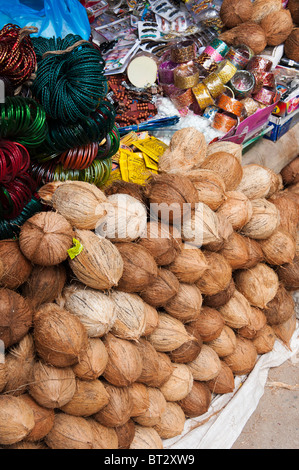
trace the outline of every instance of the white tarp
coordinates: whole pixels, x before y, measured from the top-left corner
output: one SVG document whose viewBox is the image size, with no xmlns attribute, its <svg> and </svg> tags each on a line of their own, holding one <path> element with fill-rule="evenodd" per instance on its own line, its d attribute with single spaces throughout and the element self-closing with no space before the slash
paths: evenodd
<svg viewBox="0 0 299 470">
<path fill-rule="evenodd" d="M 219 395 L 215 395 L 212 400 L 211 404 L 207 413 L 197 418 L 187 420 L 182 434 L 171 439 L 164 440 L 164 449 L 230 449 L 241 433 L 246 423 L 252 414 L 256 409 L 263 394 L 269 371 L 270 368 L 279 366 L 289 359 L 295 362 L 299 363 L 299 323 L 297 320 L 297 327 L 292 337 L 290 344 L 290 350 L 283 345 L 279 340 L 276 340 L 273 350 L 266 354 L 260 356 L 254 368 L 248 376 L 236 377 L 235 382 L 235 391 L 229 394 Z M 294 295 L 296 303 L 296 308 L 297 318 L 299 318 L 299 292 Z"/>
</svg>

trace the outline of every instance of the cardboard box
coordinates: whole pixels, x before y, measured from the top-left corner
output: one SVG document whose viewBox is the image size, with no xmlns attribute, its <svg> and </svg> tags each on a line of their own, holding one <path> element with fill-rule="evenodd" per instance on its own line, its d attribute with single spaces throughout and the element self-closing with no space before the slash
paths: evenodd
<svg viewBox="0 0 299 470">
<path fill-rule="evenodd" d="M 269 120 L 269 125 L 273 126 L 272 132 L 264 136 L 264 138 L 271 140 L 275 142 L 281 138 L 285 134 L 299 121 L 299 106 L 294 112 L 283 117 L 276 116 L 272 115 Z"/>
<path fill-rule="evenodd" d="M 279 101 L 273 111 L 273 114 L 277 116 L 284 117 L 289 115 L 299 108 L 299 87 L 295 90 L 284 100 Z"/>
</svg>

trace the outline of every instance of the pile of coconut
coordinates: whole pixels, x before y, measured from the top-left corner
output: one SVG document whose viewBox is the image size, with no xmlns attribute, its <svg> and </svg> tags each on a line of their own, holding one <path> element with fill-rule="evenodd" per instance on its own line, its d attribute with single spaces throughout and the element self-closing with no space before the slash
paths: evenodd
<svg viewBox="0 0 299 470">
<path fill-rule="evenodd" d="M 235 377 L 250 374 L 260 355 L 270 352 L 278 339 L 287 347 L 297 325 L 292 292 L 299 289 L 298 221 L 299 217 L 298 158 L 279 174 L 259 165 L 242 165 L 242 147 L 221 141 L 207 145 L 202 133 L 190 128 L 175 132 L 169 147 L 160 159 L 160 172 L 143 186 L 119 181 L 102 190 L 88 183 L 80 182 L 49 183 L 38 191 L 48 210 L 33 216 L 22 226 L 19 239 L 0 241 L 0 338 L 5 349 L 0 365 L 0 447 L 17 449 L 162 449 L 164 440 L 182 434 L 186 420 L 207 413 L 214 395 L 234 392 Z"/>
</svg>

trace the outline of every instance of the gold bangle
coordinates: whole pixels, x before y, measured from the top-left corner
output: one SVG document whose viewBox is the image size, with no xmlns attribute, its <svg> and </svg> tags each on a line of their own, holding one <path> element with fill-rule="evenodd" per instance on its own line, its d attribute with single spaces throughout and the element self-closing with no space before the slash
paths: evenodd
<svg viewBox="0 0 299 470">
<path fill-rule="evenodd" d="M 192 91 L 200 108 L 203 110 L 208 106 L 214 104 L 214 101 L 207 88 L 203 83 L 199 83 L 198 85 L 192 88 Z"/>
<path fill-rule="evenodd" d="M 215 98 L 222 94 L 224 92 L 225 88 L 225 87 L 223 83 L 219 77 L 215 72 L 213 72 L 204 79 L 203 82 L 208 89 L 212 97 Z"/>
<path fill-rule="evenodd" d="M 197 68 L 193 65 L 184 64 L 179 66 L 174 70 L 174 85 L 178 88 L 182 89 L 186 89 L 191 88 L 195 86 L 199 83 L 199 72 Z"/>
</svg>

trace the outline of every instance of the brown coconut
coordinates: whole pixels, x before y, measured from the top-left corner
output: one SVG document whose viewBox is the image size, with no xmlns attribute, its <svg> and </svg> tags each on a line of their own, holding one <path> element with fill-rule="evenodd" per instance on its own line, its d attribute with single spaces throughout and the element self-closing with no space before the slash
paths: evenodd
<svg viewBox="0 0 299 470">
<path fill-rule="evenodd" d="M 245 375 L 249 374 L 254 367 L 257 359 L 257 351 L 252 341 L 248 339 L 237 336 L 237 342 L 236 347 L 233 353 L 223 358 L 226 364 L 231 368 L 232 372 L 236 375 Z"/>
<path fill-rule="evenodd" d="M 93 416 L 94 419 L 101 424 L 108 427 L 115 427 L 122 426 L 130 419 L 133 408 L 132 398 L 129 392 L 129 387 L 117 387 L 103 380 L 102 382 L 109 396 L 109 403 Z"/>
<path fill-rule="evenodd" d="M 246 21 L 250 20 L 253 12 L 253 6 L 251 0 L 234 0 L 232 1 L 228 0 L 224 0 L 221 6 L 220 13 L 220 17 L 224 25 L 228 28 L 232 28 Z"/>
<path fill-rule="evenodd" d="M 225 325 L 223 329 L 218 338 L 207 343 L 206 344 L 212 348 L 217 353 L 220 358 L 222 358 L 232 353 L 234 350 L 236 346 L 236 335 L 233 329 L 226 325 Z"/>
<path fill-rule="evenodd" d="M 261 54 L 267 46 L 267 41 L 265 33 L 263 28 L 258 24 L 252 21 L 247 21 L 231 29 L 221 33 L 218 37 L 225 42 L 230 45 L 237 46 L 241 44 L 245 44 L 252 49 L 255 55 Z"/>
<path fill-rule="evenodd" d="M 234 232 L 233 226 L 232 225 L 230 221 L 224 215 L 216 213 L 215 214 L 218 220 L 218 235 L 216 240 L 205 244 L 204 248 L 210 251 L 219 252 L 223 247 L 225 243 L 230 237 Z"/>
<path fill-rule="evenodd" d="M 177 255 L 175 259 L 171 264 L 167 266 L 167 269 L 174 273 L 180 282 L 184 283 L 193 284 L 202 276 L 207 269 L 208 265 L 205 257 L 202 251 L 198 248 L 184 244 L 181 252 Z"/>
<path fill-rule="evenodd" d="M 0 286 L 15 290 L 27 281 L 29 277 L 32 270 L 32 265 L 30 261 L 23 255 L 20 249 L 18 240 L 0 240 L 0 258 L 3 265 L 3 270 L 0 274 Z"/>
<path fill-rule="evenodd" d="M 280 218 L 279 211 L 276 206 L 265 198 L 251 200 L 252 204 L 253 212 L 251 219 L 242 229 L 240 233 L 251 238 L 261 240 L 269 238 L 274 232 L 278 227 L 280 223 Z"/>
<path fill-rule="evenodd" d="M 29 450 L 42 450 L 49 449 L 49 448 L 43 441 L 41 442 L 31 442 L 21 441 L 6 448 L 12 449 L 25 450 L 31 449 Z"/>
<path fill-rule="evenodd" d="M 158 423 L 154 427 L 154 428 L 162 439 L 167 439 L 172 438 L 179 435 L 183 432 L 185 423 L 185 416 L 184 412 L 178 403 L 168 402 L 167 401 L 165 410 L 162 414 Z"/>
<path fill-rule="evenodd" d="M 71 400 L 76 390 L 76 380 L 75 375 L 71 368 L 66 367 L 62 368 L 58 368 L 44 363 L 42 361 L 38 361 L 34 364 L 33 371 L 33 379 L 29 386 L 29 393 L 39 405 L 49 409 L 59 408 L 63 406 Z"/>
<path fill-rule="evenodd" d="M 241 292 L 236 289 L 229 302 L 218 309 L 226 325 L 232 328 L 241 328 L 249 324 L 249 320 L 251 313 L 251 307 L 249 302 L 245 296 Z"/>
<path fill-rule="evenodd" d="M 25 441 L 34 442 L 42 440 L 50 431 L 54 424 L 54 420 L 55 414 L 53 409 L 46 408 L 40 405 L 28 394 L 23 394 L 20 398 L 29 405 L 33 412 L 35 424 L 32 430 L 24 439 Z"/>
<path fill-rule="evenodd" d="M 232 225 L 235 230 L 239 230 L 248 223 L 251 218 L 252 214 L 252 206 L 251 202 L 247 196 L 242 192 L 238 190 L 234 191 L 226 191 L 226 199 L 219 209 L 218 208 L 217 214 L 220 214 L 226 217 Z"/>
<path fill-rule="evenodd" d="M 283 343 L 285 345 L 290 349 L 290 342 L 296 329 L 297 320 L 296 319 L 296 313 L 294 312 L 292 316 L 286 321 L 277 325 L 272 325 L 272 328 L 277 338 L 279 338 Z"/>
<path fill-rule="evenodd" d="M 180 284 L 176 276 L 170 270 L 161 267 L 158 271 L 158 275 L 152 284 L 143 289 L 140 293 L 141 298 L 147 303 L 155 307 L 156 308 L 164 306 L 174 297 L 178 294 L 179 290 Z"/>
<path fill-rule="evenodd" d="M 121 180 L 117 180 L 107 186 L 103 190 L 104 192 L 107 197 L 114 194 L 127 194 L 133 197 L 138 200 L 143 204 L 147 204 L 147 200 L 144 193 L 144 186 L 140 185 L 136 183 L 128 182 Z"/>
<path fill-rule="evenodd" d="M 108 353 L 108 361 L 103 376 L 110 384 L 121 387 L 128 386 L 137 380 L 141 374 L 142 370 L 142 357 L 137 347 L 133 342 L 124 339 L 118 338 L 110 333 L 109 333 L 102 339 Z"/>
<path fill-rule="evenodd" d="M 238 335 L 248 339 L 252 339 L 255 337 L 259 330 L 265 326 L 267 322 L 267 318 L 265 314 L 261 309 L 254 307 L 251 306 L 251 310 L 249 318 L 249 324 L 237 330 Z M 272 302 L 273 301 L 271 301 L 268 305 Z"/>
<path fill-rule="evenodd" d="M 161 438 L 157 432 L 153 427 L 146 427 L 138 425 L 135 425 L 135 435 L 133 440 L 130 446 L 130 449 L 140 450 L 153 449 L 163 449 L 163 443 Z"/>
<path fill-rule="evenodd" d="M 0 288 L 0 303 L 1 307 L 0 318 L 0 340 L 4 342 L 5 349 L 19 342 L 28 332 L 32 324 L 32 320 L 33 314 L 29 302 L 23 296 L 12 290 L 4 288 Z"/>
<path fill-rule="evenodd" d="M 154 307 L 144 302 L 145 318 L 145 329 L 143 335 L 145 337 L 151 334 L 156 328 L 158 324 L 159 319 L 159 315 L 157 309 Z"/>
<path fill-rule="evenodd" d="M 281 9 L 281 10 L 273 12 L 269 14 L 262 19 L 260 24 L 263 29 L 264 30 L 268 46 L 277 46 L 285 42 L 288 37 L 291 33 L 294 25 L 290 11 L 287 9 Z"/>
<path fill-rule="evenodd" d="M 218 310 L 203 305 L 200 314 L 197 320 L 192 322 L 188 324 L 188 331 L 195 336 L 198 334 L 204 342 L 208 342 L 218 338 L 222 331 L 224 326 L 224 320 Z"/>
<path fill-rule="evenodd" d="M 234 293 L 235 289 L 235 286 L 233 278 L 232 278 L 227 288 L 217 294 L 210 296 L 205 295 L 204 298 L 204 306 L 217 309 L 228 302 Z"/>
<path fill-rule="evenodd" d="M 211 393 L 220 394 L 224 394 L 233 392 L 235 387 L 234 376 L 233 372 L 227 364 L 221 359 L 221 368 L 220 372 L 216 378 L 206 382 L 207 387 L 208 387 Z"/>
<path fill-rule="evenodd" d="M 93 435 L 91 427 L 87 419 L 82 417 L 72 416 L 65 413 L 57 413 L 55 416 L 54 424 L 51 430 L 45 438 L 46 444 L 52 449 L 93 449 Z"/>
<path fill-rule="evenodd" d="M 160 388 L 167 402 L 177 401 L 182 399 L 186 397 L 190 391 L 193 385 L 193 376 L 191 371 L 189 367 L 185 364 L 173 364 L 173 371 L 170 377 Z"/>
<path fill-rule="evenodd" d="M 278 289 L 277 293 L 273 300 L 270 301 L 267 306 L 263 311 L 265 316 L 266 316 L 267 322 L 271 326 L 280 324 L 285 322 L 291 318 L 294 312 L 295 307 L 295 303 L 292 294 L 288 291 L 287 291 L 283 285 L 280 285 Z"/>
<path fill-rule="evenodd" d="M 258 331 L 256 335 L 252 340 L 253 343 L 259 355 L 265 354 L 269 352 L 273 349 L 275 341 L 276 341 L 276 337 L 275 333 L 273 329 L 270 325 L 266 324 L 265 326 Z"/>
<path fill-rule="evenodd" d="M 286 288 L 287 290 L 294 291 L 299 289 L 299 256 L 296 255 L 291 263 L 287 263 L 277 268 L 277 272 L 279 279 L 283 284 Z"/>
<path fill-rule="evenodd" d="M 280 223 L 279 227 L 287 231 L 291 235 L 295 235 L 297 232 L 297 225 L 299 221 L 299 212 L 298 207 L 295 201 L 289 197 L 287 192 L 279 192 L 270 197 L 269 201 L 273 203 L 278 209 L 280 217 Z"/>
<path fill-rule="evenodd" d="M 161 312 L 159 315 L 159 322 L 157 327 L 152 334 L 148 336 L 148 339 L 157 351 L 162 352 L 169 352 L 181 346 L 185 342 L 189 339 L 189 335 L 184 326 L 182 322 L 168 314 Z"/>
<path fill-rule="evenodd" d="M 54 302 L 59 297 L 66 282 L 66 270 L 63 264 L 52 266 L 34 266 L 30 275 L 26 283 L 22 287 L 22 294 L 28 299 L 29 299 L 33 309 L 36 309 L 44 303 Z"/>
<path fill-rule="evenodd" d="M 144 413 L 148 408 L 150 403 L 149 400 L 148 386 L 144 384 L 136 382 L 135 382 L 127 388 L 131 397 L 131 399 L 133 406 L 131 413 L 131 417 L 135 417 Z"/>
<path fill-rule="evenodd" d="M 33 367 L 35 359 L 35 353 L 34 342 L 31 334 L 27 334 L 19 343 L 9 349 L 8 353 L 5 355 L 6 373 L 6 384 L 3 391 L 8 394 L 17 396 L 26 393 L 28 386 L 32 380 L 33 374 Z"/>
<path fill-rule="evenodd" d="M 79 319 L 66 310 L 52 303 L 42 305 L 36 314 L 34 321 L 34 337 L 36 350 L 39 356 L 46 362 L 58 367 L 67 367 L 78 363 L 82 351 L 87 349 L 88 341 L 87 331 Z"/>
<path fill-rule="evenodd" d="M 117 288 L 125 292 L 134 293 L 138 293 L 148 286 L 149 286 L 154 282 L 158 275 L 158 268 L 155 259 L 147 249 L 137 244 L 131 243 L 115 243 L 114 246 L 118 251 L 123 261 L 123 271 L 118 283 Z"/>
<path fill-rule="evenodd" d="M 282 4 L 281 0 L 254 0 L 253 5 L 253 13 L 252 11 L 251 21 L 253 21 L 257 23 L 260 23 L 263 18 L 268 15 L 274 12 L 278 11 L 282 9 Z"/>
<path fill-rule="evenodd" d="M 212 396 L 210 391 L 208 387 L 208 382 L 204 382 L 194 381 L 192 388 L 187 396 L 183 399 L 178 401 L 178 403 L 182 409 L 186 417 L 191 418 L 195 418 L 202 415 L 207 412 L 211 403 Z"/>
<path fill-rule="evenodd" d="M 234 232 L 224 244 L 222 248 L 219 252 L 229 263 L 232 269 L 232 270 L 241 269 L 247 264 L 248 260 L 248 256 L 247 245 L 242 235 L 236 232 Z"/>
<path fill-rule="evenodd" d="M 159 174 L 161 175 L 156 175 L 147 183 L 145 191 L 149 201 L 152 216 L 161 220 L 166 223 L 176 224 L 180 224 L 184 214 L 191 212 L 195 209 L 195 204 L 199 202 L 198 192 L 188 177 L 177 174 Z"/>
<path fill-rule="evenodd" d="M 241 181 L 243 174 L 243 170 L 242 166 L 240 162 L 234 155 L 224 151 L 219 151 L 207 157 L 200 168 L 212 170 L 220 174 L 225 184 L 226 191 L 231 191 L 235 190 Z"/>
<path fill-rule="evenodd" d="M 73 366 L 73 370 L 76 376 L 82 380 L 95 380 L 100 377 L 103 373 L 107 365 L 108 361 L 108 353 L 106 348 L 103 342 L 100 338 L 88 338 L 88 345 L 86 350 L 82 351 L 78 363 Z"/>
<path fill-rule="evenodd" d="M 94 419 L 90 418 L 86 418 L 91 428 L 93 437 L 92 444 L 92 448 L 97 450 L 102 449 L 119 449 L 119 442 L 118 435 L 115 429 L 104 426 L 99 423 Z"/>
<path fill-rule="evenodd" d="M 246 270 L 240 270 L 235 275 L 235 281 L 236 287 L 246 298 L 251 305 L 262 309 L 266 307 L 269 302 L 276 296 L 278 290 L 279 284 L 278 276 L 274 270 L 264 263 L 259 263 L 253 268 Z"/>
<path fill-rule="evenodd" d="M 201 350 L 201 351 L 195 360 L 187 364 L 191 371 L 193 376 L 194 380 L 203 381 L 207 381 L 217 377 L 220 372 L 221 366 L 220 359 L 217 353 L 209 346 L 207 344 L 203 344 Z"/>
<path fill-rule="evenodd" d="M 186 330 L 189 334 L 189 339 L 183 343 L 180 347 L 168 353 L 170 358 L 172 362 L 177 363 L 182 363 L 184 364 L 193 361 L 198 355 L 200 353 L 203 342 L 199 334 L 197 334 L 192 325 L 193 322 L 185 325 Z"/>
<path fill-rule="evenodd" d="M 118 440 L 118 449 L 129 449 L 135 435 L 135 426 L 134 422 L 131 418 L 129 421 L 122 426 L 115 428 L 115 430 Z"/>
<path fill-rule="evenodd" d="M 75 239 L 78 240 L 82 247 L 82 251 L 72 259 L 69 260 L 70 267 L 77 279 L 84 284 L 89 287 L 100 290 L 105 290 L 117 286 L 123 272 L 124 265 L 122 257 L 115 245 L 111 243 L 108 239 L 99 237 L 94 232 L 87 230 L 75 230 Z"/>
<path fill-rule="evenodd" d="M 207 156 L 209 156 L 220 151 L 223 151 L 232 154 L 242 163 L 242 145 L 227 141 L 220 141 L 222 140 L 214 142 L 209 143 L 208 147 L 207 148 Z"/>
<path fill-rule="evenodd" d="M 159 388 L 160 387 L 169 379 L 172 373 L 173 369 L 173 364 L 168 354 L 158 351 L 157 351 L 159 359 L 159 367 L 155 381 L 155 386 Z"/>
<path fill-rule="evenodd" d="M 206 204 L 202 203 L 198 203 L 194 212 L 190 216 L 184 218 L 182 228 L 182 237 L 184 241 L 196 247 L 213 243 L 217 243 L 221 241 L 219 232 L 220 230 L 220 222 L 218 217 L 216 213 L 209 208 Z"/>
<path fill-rule="evenodd" d="M 299 25 L 299 6 L 297 0 L 289 0 L 287 6 L 292 16 L 293 20 L 293 22 L 297 25 Z"/>
<path fill-rule="evenodd" d="M 199 201 L 207 205 L 210 209 L 215 211 L 224 203 L 226 199 L 225 190 L 226 190 L 224 181 L 220 174 L 212 170 L 204 169 L 194 169 L 188 173 L 188 176 L 194 185 L 198 192 L 199 197 Z"/>
<path fill-rule="evenodd" d="M 208 266 L 208 267 L 201 277 L 195 284 L 204 295 L 214 295 L 226 289 L 231 281 L 232 275 L 232 269 L 228 261 L 220 254 L 216 252 L 210 252 L 205 250 L 204 253 Z"/>
<path fill-rule="evenodd" d="M 257 240 L 244 236 L 243 235 L 243 240 L 245 243 L 247 247 L 247 262 L 243 265 L 243 269 L 247 269 L 251 268 L 264 261 L 264 257 L 263 252 L 261 246 Z"/>
<path fill-rule="evenodd" d="M 296 245 L 295 240 L 291 234 L 284 229 L 278 228 L 270 237 L 264 240 L 260 240 L 259 242 L 263 251 L 264 256 L 265 260 L 268 264 L 273 265 L 279 266 L 283 264 L 291 263 L 295 257 L 296 251 Z"/>
<path fill-rule="evenodd" d="M 115 305 L 116 319 L 111 328 L 111 333 L 117 337 L 130 340 L 137 340 L 144 334 L 146 321 L 144 301 L 138 295 L 120 291 L 113 291 L 110 297 Z"/>
<path fill-rule="evenodd" d="M 150 342 L 144 338 L 139 338 L 141 339 L 135 343 L 136 347 L 140 354 L 142 361 L 142 369 L 141 373 L 137 379 L 137 381 L 146 385 L 156 387 L 156 378 L 158 373 L 159 367 L 159 357 L 157 352 Z"/>
<path fill-rule="evenodd" d="M 200 312 L 202 304 L 202 296 L 200 291 L 195 285 L 183 283 L 180 283 L 178 292 L 169 302 L 165 304 L 164 308 L 167 313 L 180 320 L 184 323 L 196 320 Z"/>
<path fill-rule="evenodd" d="M 81 416 L 85 417 L 90 416 L 96 413 L 109 403 L 109 396 L 104 386 L 100 380 L 86 381 L 76 378 L 76 390 L 73 396 L 70 401 L 61 408 L 62 411 L 68 414 L 75 416 Z"/>
<path fill-rule="evenodd" d="M 10 445 L 22 441 L 33 429 L 35 425 L 34 414 L 32 408 L 19 397 L 8 396 L 6 395 L 0 395 L 0 445 Z"/>
<path fill-rule="evenodd" d="M 164 396 L 158 388 L 150 387 L 148 388 L 149 396 L 149 406 L 147 410 L 142 414 L 138 416 L 133 418 L 136 423 L 145 426 L 149 427 L 154 426 L 158 423 L 160 418 L 162 414 L 166 408 L 166 401 Z"/>
<path fill-rule="evenodd" d="M 42 266 L 47 266 L 58 265 L 67 259 L 68 255 L 68 250 L 72 247 L 74 235 L 74 232 L 69 222 L 60 214 L 53 212 L 42 212 L 36 214 L 26 221 L 21 228 L 19 239 L 20 248 L 24 256 L 33 263 Z"/>
<path fill-rule="evenodd" d="M 0 393 L 2 392 L 6 384 L 7 379 L 6 378 L 6 367 L 4 359 L 4 353 L 2 354 L 0 354 L 1 361 L 0 362 Z"/>
<path fill-rule="evenodd" d="M 169 264 L 173 262 L 177 254 L 181 248 L 181 238 L 175 238 L 167 226 L 159 221 L 152 220 L 147 223 L 147 229 L 144 237 L 143 235 L 137 243 L 142 246 L 148 250 L 154 258 L 158 266 L 164 266 Z"/>
</svg>

